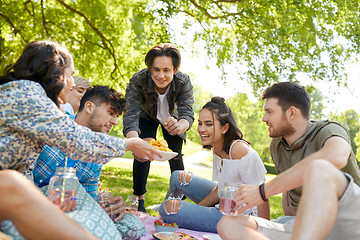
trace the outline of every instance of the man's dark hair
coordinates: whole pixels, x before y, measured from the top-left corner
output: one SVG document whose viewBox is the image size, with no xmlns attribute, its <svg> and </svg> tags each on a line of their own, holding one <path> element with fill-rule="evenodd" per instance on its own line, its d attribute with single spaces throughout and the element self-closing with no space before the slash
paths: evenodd
<svg viewBox="0 0 360 240">
<path fill-rule="evenodd" d="M 77 111 L 81 112 L 84 107 L 86 102 L 89 101 L 95 104 L 97 107 L 104 103 L 109 104 L 111 105 L 116 113 L 116 114 L 120 115 L 124 112 L 125 106 L 125 99 L 123 95 L 115 90 L 107 86 L 97 85 L 94 86 L 86 91 L 80 102 L 79 110 Z"/>
<path fill-rule="evenodd" d="M 219 121 L 221 125 L 221 126 L 225 126 L 228 122 L 229 128 L 227 132 L 226 132 L 224 136 L 223 151 L 227 154 L 229 154 L 231 145 L 233 141 L 234 140 L 239 139 L 243 140 L 247 142 L 247 141 L 243 139 L 243 135 L 237 125 L 236 120 L 231 110 L 227 105 L 225 102 L 225 99 L 221 97 L 215 96 L 216 97 L 212 97 L 210 102 L 206 103 L 202 108 L 202 109 L 206 109 L 212 112 L 213 121 L 215 121 L 215 116 Z M 212 146 L 208 146 L 206 145 L 202 147 L 210 150 Z"/>
<path fill-rule="evenodd" d="M 168 43 L 163 43 L 155 46 L 149 50 L 145 57 L 145 63 L 149 69 L 151 68 L 155 57 L 162 56 L 167 56 L 172 58 L 172 64 L 173 62 L 174 69 L 178 69 L 180 65 L 181 61 L 181 56 L 179 51 L 175 45 Z"/>
<path fill-rule="evenodd" d="M 35 41 L 26 45 L 22 54 L 15 64 L 8 66 L 4 71 L 4 76 L 0 77 L 0 85 L 17 80 L 30 80 L 39 83 L 44 89 L 48 97 L 59 107 L 59 103 L 58 96 L 65 85 L 65 69 L 71 66 L 72 62 L 72 57 L 69 51 L 55 42 L 49 41 Z"/>
<path fill-rule="evenodd" d="M 273 98 L 278 98 L 278 104 L 282 109 L 283 113 L 292 106 L 298 108 L 306 119 L 310 119 L 311 100 L 309 95 L 304 87 L 296 83 L 292 82 L 281 82 L 273 85 L 269 87 L 263 92 L 262 96 L 262 100 Z"/>
</svg>

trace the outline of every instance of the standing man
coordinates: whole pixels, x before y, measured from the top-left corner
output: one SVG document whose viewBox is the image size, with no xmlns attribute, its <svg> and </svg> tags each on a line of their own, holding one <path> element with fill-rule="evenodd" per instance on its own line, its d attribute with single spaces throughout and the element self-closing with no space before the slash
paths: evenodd
<svg viewBox="0 0 360 240">
<path fill-rule="evenodd" d="M 356 184 L 360 184 L 360 173 L 355 156 L 351 149 L 349 137 L 345 129 L 337 123 L 328 121 L 309 121 L 311 104 L 310 98 L 304 87 L 292 82 L 284 82 L 273 85 L 264 91 L 262 98 L 265 102 L 264 107 L 265 114 L 262 120 L 268 125 L 269 135 L 272 139 L 270 146 L 271 155 L 277 170 L 277 177 L 259 186 L 249 185 L 241 185 L 235 199 L 242 212 L 267 200 L 269 197 L 283 192 L 283 209 L 286 216 L 271 222 L 264 219 L 242 216 L 238 216 L 234 218 L 223 217 L 218 226 L 218 231 L 222 234 L 232 232 L 234 236 L 239 236 L 236 231 L 240 231 L 243 239 L 257 239 L 259 232 L 271 239 L 289 239 L 295 219 L 296 212 L 303 192 L 305 170 L 317 159 L 322 159 L 351 176 Z M 236 229 L 228 229 L 224 223 L 228 221 L 235 221 L 240 227 Z M 341 196 L 344 191 L 339 191 Z M 326 201 L 324 198 L 319 201 Z M 229 238 L 223 235 L 225 239 Z"/>
<path fill-rule="evenodd" d="M 179 154 L 169 162 L 171 172 L 178 170 L 184 170 L 182 155 L 182 144 L 186 137 L 186 132 L 191 126 L 194 120 L 193 111 L 193 88 L 189 76 L 183 73 L 179 72 L 181 57 L 179 50 L 174 45 L 166 43 L 153 46 L 145 56 L 145 62 L 147 68 L 141 70 L 133 75 L 126 90 L 126 110 L 123 120 L 124 127 L 123 132 L 127 138 L 137 137 L 144 138 L 155 138 L 159 124 L 165 139 L 168 143 L 169 149 Z M 145 162 L 134 155 L 133 172 L 133 184 L 134 194 L 139 197 L 138 211 L 146 212 L 144 202 L 145 200 L 146 186 L 150 165 L 150 161 Z"/>
</svg>

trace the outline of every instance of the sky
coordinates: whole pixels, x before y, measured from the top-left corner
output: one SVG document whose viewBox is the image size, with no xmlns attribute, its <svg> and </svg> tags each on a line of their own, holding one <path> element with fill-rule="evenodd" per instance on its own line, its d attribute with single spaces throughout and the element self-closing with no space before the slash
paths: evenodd
<svg viewBox="0 0 360 240">
<path fill-rule="evenodd" d="M 225 69 L 227 73 L 226 84 L 221 80 L 221 72 L 217 67 L 214 61 L 208 60 L 206 54 L 201 54 L 198 56 L 194 56 L 189 52 L 183 50 L 181 53 L 182 55 L 182 60 L 180 70 L 181 71 L 190 75 L 193 83 L 202 86 L 203 91 L 209 92 L 215 95 L 223 97 L 227 99 L 239 92 L 248 94 L 249 99 L 256 102 L 256 98 L 252 93 L 252 88 L 248 83 L 238 80 L 237 77 L 230 77 L 238 73 L 228 66 Z M 326 107 L 323 113 L 327 114 L 330 112 L 341 113 L 349 109 L 353 109 L 360 115 L 360 62 L 347 66 L 348 78 L 348 88 L 340 87 L 335 83 L 321 82 L 316 83 L 315 86 L 321 91 L 323 95 L 328 101 L 323 102 Z M 299 83 L 305 85 L 311 84 L 311 80 L 306 80 Z M 210 66 L 207 68 L 206 64 Z"/>
<path fill-rule="evenodd" d="M 178 45 L 185 46 L 181 51 L 182 60 L 181 62 L 180 71 L 189 74 L 192 78 L 192 82 L 198 85 L 202 85 L 203 91 L 209 92 L 215 95 L 223 97 L 226 99 L 233 96 L 238 92 L 247 93 L 250 100 L 255 101 L 257 100 L 252 93 L 251 87 L 244 81 L 240 81 L 237 76 L 237 72 L 234 67 L 237 63 L 224 67 L 227 74 L 226 81 L 226 85 L 221 79 L 221 72 L 215 64 L 216 60 L 214 59 L 209 59 L 201 43 L 195 46 L 198 52 L 197 56 L 194 56 L 189 48 L 190 42 L 191 37 L 187 36 L 183 36 L 176 31 L 174 31 L 175 38 Z M 327 114 L 331 112 L 336 113 L 341 113 L 349 109 L 353 109 L 360 115 L 360 62 L 357 62 L 346 65 L 346 71 L 348 74 L 348 88 L 340 87 L 335 83 L 321 82 L 317 82 L 315 85 L 322 93 L 326 100 L 322 101 L 325 106 L 324 113 Z M 183 20 L 179 17 L 171 22 L 172 29 L 181 29 Z M 306 85 L 313 84 L 312 81 L 305 76 L 301 76 L 302 81 L 299 84 Z M 187 31 L 191 35 L 192 30 L 191 29 Z"/>
</svg>

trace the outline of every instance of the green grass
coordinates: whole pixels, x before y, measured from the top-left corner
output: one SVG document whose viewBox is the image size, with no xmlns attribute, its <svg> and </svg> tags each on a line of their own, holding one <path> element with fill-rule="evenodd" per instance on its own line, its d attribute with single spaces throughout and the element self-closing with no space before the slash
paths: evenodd
<svg viewBox="0 0 360 240">
<path fill-rule="evenodd" d="M 132 163 L 116 162 L 110 162 L 103 167 L 101 178 L 102 190 L 111 191 L 115 195 L 121 195 L 125 200 L 127 196 L 132 194 Z M 148 206 L 161 203 L 164 199 L 168 188 L 170 173 L 169 166 L 165 164 L 161 165 L 151 166 L 148 179 L 145 205 Z M 281 195 L 277 195 L 270 198 L 271 215 L 271 219 L 277 218 L 279 216 L 283 215 L 281 204 Z M 195 169 L 188 169 L 195 174 L 206 178 L 211 179 L 211 169 L 201 169 L 197 168 Z M 158 212 L 149 210 L 148 213 L 153 216 L 158 216 Z M 266 177 L 269 180 L 275 176 L 271 174 L 267 174 Z"/>
<path fill-rule="evenodd" d="M 127 196 L 128 195 L 132 195 L 132 170 L 124 168 L 114 167 L 104 167 L 102 171 L 101 181 L 102 185 L 102 190 L 108 191 L 112 192 L 114 196 L 118 195 L 122 196 L 125 201 Z M 150 206 L 154 204 L 159 204 L 164 200 L 166 193 L 166 189 L 168 189 L 168 178 L 161 177 L 157 175 L 151 174 L 149 176 L 147 185 L 148 191 L 146 195 L 146 206 Z M 152 211 L 148 211 L 150 215 L 157 216 L 159 212 Z"/>
</svg>

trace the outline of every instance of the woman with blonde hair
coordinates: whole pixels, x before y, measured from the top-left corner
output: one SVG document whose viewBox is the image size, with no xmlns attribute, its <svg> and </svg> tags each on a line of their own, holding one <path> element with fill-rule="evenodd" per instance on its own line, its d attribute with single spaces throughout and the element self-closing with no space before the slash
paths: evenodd
<svg viewBox="0 0 360 240">
<path fill-rule="evenodd" d="M 68 114 L 72 115 L 76 113 L 78 111 L 80 104 L 80 102 L 86 91 L 91 88 L 91 85 L 88 80 L 83 77 L 79 76 L 75 76 L 73 77 L 75 86 L 72 89 L 69 96 L 68 102 L 62 105 L 63 111 Z"/>
</svg>

